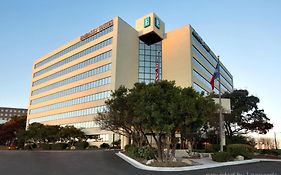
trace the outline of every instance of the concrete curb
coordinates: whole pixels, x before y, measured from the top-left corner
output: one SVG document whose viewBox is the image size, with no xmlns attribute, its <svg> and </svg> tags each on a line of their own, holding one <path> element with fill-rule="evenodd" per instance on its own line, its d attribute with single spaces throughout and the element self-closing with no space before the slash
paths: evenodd
<svg viewBox="0 0 281 175">
<path fill-rule="evenodd" d="M 211 168 L 213 168 L 225 166 L 235 165 L 251 163 L 255 163 L 264 161 L 268 161 L 281 162 L 281 160 L 269 159 L 255 159 L 249 160 L 237 161 L 218 163 L 212 164 L 198 165 L 182 167 L 153 167 L 145 165 L 131 158 L 120 152 L 116 153 L 116 155 L 117 155 L 124 160 L 133 166 L 139 169 L 150 171 L 184 171 L 199 170 Z"/>
</svg>

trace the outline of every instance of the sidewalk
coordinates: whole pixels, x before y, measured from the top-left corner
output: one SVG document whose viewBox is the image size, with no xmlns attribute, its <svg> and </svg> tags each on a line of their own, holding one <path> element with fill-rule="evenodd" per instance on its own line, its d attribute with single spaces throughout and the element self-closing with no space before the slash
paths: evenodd
<svg viewBox="0 0 281 175">
<path fill-rule="evenodd" d="M 196 165 L 183 167 L 154 167 L 145 165 L 131 158 L 120 152 L 119 152 L 115 154 L 133 166 L 139 169 L 151 171 L 185 171 L 198 170 L 212 168 L 220 167 L 224 166 L 237 165 L 241 164 L 254 163 L 265 161 L 274 161 L 281 162 L 281 160 L 267 159 L 257 159 L 238 161 L 223 162 L 221 163 L 212 161 L 210 158 L 193 159 L 189 159 L 191 160 L 200 163 L 200 165 Z"/>
</svg>

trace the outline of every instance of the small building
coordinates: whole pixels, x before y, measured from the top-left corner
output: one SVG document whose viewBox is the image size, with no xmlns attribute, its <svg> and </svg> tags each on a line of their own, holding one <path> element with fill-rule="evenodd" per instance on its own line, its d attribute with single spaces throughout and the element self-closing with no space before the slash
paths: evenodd
<svg viewBox="0 0 281 175">
<path fill-rule="evenodd" d="M 27 116 L 27 109 L 21 108 L 16 108 L 4 107 L 0 107 L 0 124 L 4 123 L 8 121 L 13 117 L 16 117 Z"/>
</svg>

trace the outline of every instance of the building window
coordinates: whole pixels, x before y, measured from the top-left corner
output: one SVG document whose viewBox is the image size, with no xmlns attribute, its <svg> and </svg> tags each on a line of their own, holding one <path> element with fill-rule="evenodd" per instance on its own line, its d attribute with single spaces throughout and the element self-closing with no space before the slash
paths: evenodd
<svg viewBox="0 0 281 175">
<path fill-rule="evenodd" d="M 163 79 L 162 78 L 162 43 L 160 42 L 153 44 L 149 46 L 144 43 L 145 42 L 139 41 L 139 74 L 139 82 L 143 82 L 146 83 L 146 84 L 155 82 L 155 75 L 156 77 L 155 71 L 156 63 L 158 63 L 158 70 L 159 80 Z"/>
<path fill-rule="evenodd" d="M 111 26 L 107 28 L 103 30 L 102 30 L 99 32 L 90 37 L 85 40 L 83 40 L 63 50 L 53 55 L 38 63 L 33 67 L 35 68 L 39 67 L 61 56 L 77 48 L 82 46 L 87 43 L 89 43 L 89 42 L 94 40 L 104 35 L 113 31 L 113 26 Z"/>
<path fill-rule="evenodd" d="M 109 141 L 109 135 L 107 134 L 100 134 L 99 139 L 101 140 L 99 141 L 105 142 Z"/>
<path fill-rule="evenodd" d="M 31 115 L 32 114 L 46 111 L 53 110 L 66 107 L 75 105 L 89 102 L 94 101 L 100 100 L 102 99 L 109 98 L 111 94 L 111 91 L 103 91 L 105 92 L 101 92 L 93 94 L 86 96 L 81 97 L 69 100 L 58 103 L 57 103 L 50 105 L 45 106 L 30 110 Z"/>
<path fill-rule="evenodd" d="M 52 115 L 44 116 L 37 118 L 30 119 L 30 124 L 36 122 L 43 122 L 56 120 L 70 118 L 76 117 L 89 115 L 93 115 L 99 113 L 105 112 L 107 109 L 105 105 L 101 106 L 97 106 L 90 108 L 82 109 L 74 111 L 73 111 L 62 113 Z"/>
<path fill-rule="evenodd" d="M 34 95 L 47 91 L 48 91 L 55 88 L 77 81 L 81 79 L 84 79 L 94 75 L 98 74 L 111 70 L 112 64 L 110 63 L 105 65 L 104 65 L 91 70 L 74 76 L 63 80 L 38 89 L 35 90 L 30 94 Z"/>
<path fill-rule="evenodd" d="M 101 86 L 111 83 L 111 77 L 107 77 L 102 79 L 101 79 L 85 84 L 77 86 L 72 88 L 57 92 L 56 93 L 45 96 L 32 100 L 31 99 L 31 104 L 35 104 L 50 100 L 61 97 L 72 94 L 77 93 L 83 91 L 84 91 Z"/>
<path fill-rule="evenodd" d="M 109 38 L 97 44 L 75 54 L 66 58 L 65 59 L 58 62 L 37 72 L 36 73 L 35 72 L 33 77 L 36 77 L 45 73 L 56 68 L 68 63 L 77 59 L 83 56 L 93 52 L 97 50 L 107 46 L 111 44 L 112 42 L 112 38 Z"/>
<path fill-rule="evenodd" d="M 38 80 L 33 82 L 32 85 L 33 86 L 35 86 L 45 82 L 61 76 L 74 71 L 78 69 L 80 69 L 87 66 L 92 64 L 103 60 L 108 58 L 112 56 L 112 51 L 110 50 L 108 51 L 103 53 L 88 59 L 84 61 L 72 66 L 55 73 L 47 76 Z"/>
<path fill-rule="evenodd" d="M 200 93 L 202 93 L 203 91 L 204 95 L 205 95 L 209 94 L 207 93 L 209 92 L 197 84 L 195 83 L 193 83 L 193 86 L 192 86 L 194 90 Z"/>
</svg>

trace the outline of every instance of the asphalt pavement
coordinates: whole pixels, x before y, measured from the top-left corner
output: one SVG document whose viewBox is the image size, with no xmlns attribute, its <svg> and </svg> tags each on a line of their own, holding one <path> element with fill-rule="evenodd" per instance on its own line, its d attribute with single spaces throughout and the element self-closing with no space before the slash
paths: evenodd
<svg viewBox="0 0 281 175">
<path fill-rule="evenodd" d="M 281 175 L 281 162 L 263 162 L 239 165 L 228 166 L 224 167 L 184 172 L 157 172 L 140 170 L 132 166 L 114 154 L 118 151 L 98 150 L 94 150 L 92 151 L 0 151 L 0 175 Z"/>
</svg>

